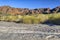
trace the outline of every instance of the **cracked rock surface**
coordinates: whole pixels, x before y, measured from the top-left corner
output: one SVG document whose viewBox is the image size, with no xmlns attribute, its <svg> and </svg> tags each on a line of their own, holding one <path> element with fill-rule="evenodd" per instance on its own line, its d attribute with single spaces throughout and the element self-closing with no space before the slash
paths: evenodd
<svg viewBox="0 0 60 40">
<path fill-rule="evenodd" d="M 59 25 L 55 25 L 51 26 L 44 24 L 23 24 L 19 23 L 7 22 L 2 22 L 1 20 L 0 25 L 0 40 L 60 40 L 60 26 Z"/>
</svg>

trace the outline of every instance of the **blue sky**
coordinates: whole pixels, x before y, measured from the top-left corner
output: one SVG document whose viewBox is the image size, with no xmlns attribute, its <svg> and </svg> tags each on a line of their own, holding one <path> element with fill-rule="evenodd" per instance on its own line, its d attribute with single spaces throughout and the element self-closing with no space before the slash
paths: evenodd
<svg viewBox="0 0 60 40">
<path fill-rule="evenodd" d="M 53 8 L 57 6 L 60 6 L 60 0 L 0 0 L 0 6 L 8 5 L 13 7 L 20 8 L 28 8 L 32 9 L 37 8 Z"/>
</svg>

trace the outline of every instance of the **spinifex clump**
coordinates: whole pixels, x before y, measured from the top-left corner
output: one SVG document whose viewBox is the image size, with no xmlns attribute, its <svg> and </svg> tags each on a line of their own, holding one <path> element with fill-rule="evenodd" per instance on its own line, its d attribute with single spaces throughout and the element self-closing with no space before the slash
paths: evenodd
<svg viewBox="0 0 60 40">
<path fill-rule="evenodd" d="M 51 23 L 56 24 L 60 24 L 60 14 L 59 13 L 57 14 L 40 14 L 34 15 L 36 14 L 26 15 L 7 15 L 9 16 L 6 15 L 0 16 L 0 21 L 7 21 L 20 23 L 31 24 L 38 24 L 43 23 L 47 21 L 49 21 Z"/>
</svg>

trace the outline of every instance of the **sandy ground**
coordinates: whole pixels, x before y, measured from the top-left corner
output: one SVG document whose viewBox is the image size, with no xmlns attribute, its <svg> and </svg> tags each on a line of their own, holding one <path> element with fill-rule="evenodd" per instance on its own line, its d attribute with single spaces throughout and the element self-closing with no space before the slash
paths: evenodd
<svg viewBox="0 0 60 40">
<path fill-rule="evenodd" d="M 54 25 L 50 26 L 45 24 L 24 24 L 11 22 L 4 22 L 0 21 L 0 40 L 60 40 L 60 26 L 58 25 Z"/>
</svg>

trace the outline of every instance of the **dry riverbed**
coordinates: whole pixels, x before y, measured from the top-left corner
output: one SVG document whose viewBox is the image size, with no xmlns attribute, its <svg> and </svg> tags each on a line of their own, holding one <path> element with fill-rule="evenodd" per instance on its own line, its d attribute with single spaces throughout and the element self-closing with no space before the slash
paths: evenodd
<svg viewBox="0 0 60 40">
<path fill-rule="evenodd" d="M 51 26 L 44 24 L 24 24 L 11 22 L 4 22 L 0 21 L 0 40 L 60 40 L 60 26 L 59 25 L 55 25 Z"/>
</svg>

